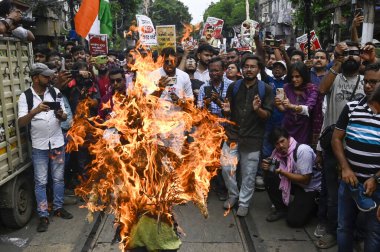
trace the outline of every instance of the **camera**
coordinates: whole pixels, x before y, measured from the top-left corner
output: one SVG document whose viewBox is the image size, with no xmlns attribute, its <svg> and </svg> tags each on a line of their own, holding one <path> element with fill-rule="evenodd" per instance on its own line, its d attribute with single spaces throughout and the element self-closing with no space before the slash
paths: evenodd
<svg viewBox="0 0 380 252">
<path fill-rule="evenodd" d="M 275 172 L 277 168 L 278 170 L 280 163 L 277 159 L 273 158 L 267 158 L 266 160 L 269 164 L 269 169 L 267 169 L 271 172 Z"/>
</svg>

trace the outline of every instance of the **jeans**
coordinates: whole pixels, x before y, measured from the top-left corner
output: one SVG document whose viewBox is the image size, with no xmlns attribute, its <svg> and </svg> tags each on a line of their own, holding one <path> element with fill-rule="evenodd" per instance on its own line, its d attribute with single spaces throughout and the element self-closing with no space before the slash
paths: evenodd
<svg viewBox="0 0 380 252">
<path fill-rule="evenodd" d="M 65 153 L 63 145 L 62 147 L 54 149 L 46 150 L 32 149 L 32 157 L 34 169 L 35 191 L 36 198 L 37 202 L 37 209 L 39 217 L 49 217 L 48 208 L 48 203 L 46 193 L 46 187 L 48 180 L 48 174 L 49 164 L 50 164 L 52 180 L 53 180 L 53 190 L 54 194 L 53 205 L 53 210 L 56 210 L 62 207 L 64 199 L 64 173 Z"/>
<path fill-rule="evenodd" d="M 257 171 L 259 160 L 260 155 L 260 151 L 256 151 L 254 152 L 241 148 L 237 145 L 232 148 L 226 143 L 224 143 L 222 149 L 221 163 L 222 169 L 222 174 L 225 181 L 226 186 L 228 190 L 228 194 L 229 198 L 234 198 L 239 200 L 239 206 L 244 207 L 249 207 L 249 203 L 253 195 L 255 187 L 255 179 Z M 237 182 L 236 178 L 236 174 L 237 164 L 240 160 L 240 172 L 242 180 L 241 184 L 240 193 L 239 191 Z"/>
<path fill-rule="evenodd" d="M 338 201 L 338 227 L 337 231 L 338 251 L 341 252 L 353 252 L 354 235 L 355 225 L 359 211 L 356 204 L 352 198 L 348 184 L 341 180 L 339 188 Z M 380 251 L 380 221 L 377 219 L 376 214 L 377 208 L 369 212 L 364 212 L 366 221 L 365 226 L 366 232 L 364 242 L 364 252 L 376 252 Z M 380 186 L 377 186 L 377 190 L 373 193 L 372 198 L 379 206 L 380 202 Z"/>
<path fill-rule="evenodd" d="M 324 167 L 323 179 L 325 183 L 327 190 L 327 230 L 326 230 L 329 234 L 336 235 L 337 222 L 338 204 L 337 206 L 338 198 L 338 189 L 339 183 L 337 165 L 337 161 L 334 154 L 331 150 L 326 150 L 323 157 L 324 159 L 323 167 Z"/>
</svg>

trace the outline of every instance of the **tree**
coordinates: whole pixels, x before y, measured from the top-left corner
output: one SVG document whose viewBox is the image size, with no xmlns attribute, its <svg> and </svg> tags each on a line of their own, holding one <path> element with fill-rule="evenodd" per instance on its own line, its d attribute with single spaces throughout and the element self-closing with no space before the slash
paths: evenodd
<svg viewBox="0 0 380 252">
<path fill-rule="evenodd" d="M 154 25 L 176 25 L 176 31 L 180 34 L 183 29 L 183 24 L 189 24 L 193 18 L 189 12 L 188 7 L 181 2 L 177 0 L 155 0 L 150 10 L 150 16 Z"/>
<path fill-rule="evenodd" d="M 217 3 L 211 3 L 209 7 L 205 10 L 204 19 L 206 22 L 207 17 L 214 17 L 219 18 L 224 20 L 224 25 L 223 30 L 226 31 L 230 30 L 235 25 L 239 25 L 246 20 L 246 0 L 221 0 Z M 253 15 L 254 5 L 255 0 L 249 0 L 250 6 L 250 19 L 253 19 Z"/>
</svg>

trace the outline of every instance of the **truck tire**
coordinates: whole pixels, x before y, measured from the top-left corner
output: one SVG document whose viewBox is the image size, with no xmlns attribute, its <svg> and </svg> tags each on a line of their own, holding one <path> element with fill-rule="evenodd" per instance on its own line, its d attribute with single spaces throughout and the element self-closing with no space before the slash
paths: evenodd
<svg viewBox="0 0 380 252">
<path fill-rule="evenodd" d="M 33 195 L 33 189 L 30 181 L 24 176 L 19 176 L 14 187 L 13 196 L 13 208 L 4 208 L 0 210 L 1 219 L 4 225 L 11 228 L 20 228 L 26 225 L 30 219 L 33 211 L 34 202 Z"/>
</svg>

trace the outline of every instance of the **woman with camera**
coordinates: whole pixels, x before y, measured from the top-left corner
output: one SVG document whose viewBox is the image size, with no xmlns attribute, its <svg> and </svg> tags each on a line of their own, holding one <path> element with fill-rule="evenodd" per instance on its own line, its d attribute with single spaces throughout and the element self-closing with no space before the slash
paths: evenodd
<svg viewBox="0 0 380 252">
<path fill-rule="evenodd" d="M 312 126 L 311 116 L 317 101 L 318 93 L 317 87 L 314 84 L 310 83 L 310 75 L 307 66 L 301 62 L 297 62 L 292 64 L 288 72 L 287 78 L 291 82 L 284 85 L 284 89 L 285 95 L 282 99 L 276 96 L 275 101 L 275 105 L 280 111 L 284 112 L 283 127 L 287 129 L 289 133 L 297 142 L 305 144 L 311 144 L 311 124 Z"/>
<path fill-rule="evenodd" d="M 316 155 L 309 145 L 299 143 L 283 128 L 275 128 L 270 135 L 270 142 L 276 147 L 269 158 L 263 160 L 262 167 L 264 171 L 264 179 L 267 191 L 270 199 L 275 208 L 265 219 L 269 222 L 273 222 L 285 217 L 289 226 L 294 227 L 303 227 L 311 218 L 317 207 L 316 200 L 320 190 L 321 179 L 321 175 L 315 166 L 315 161 Z"/>
</svg>

